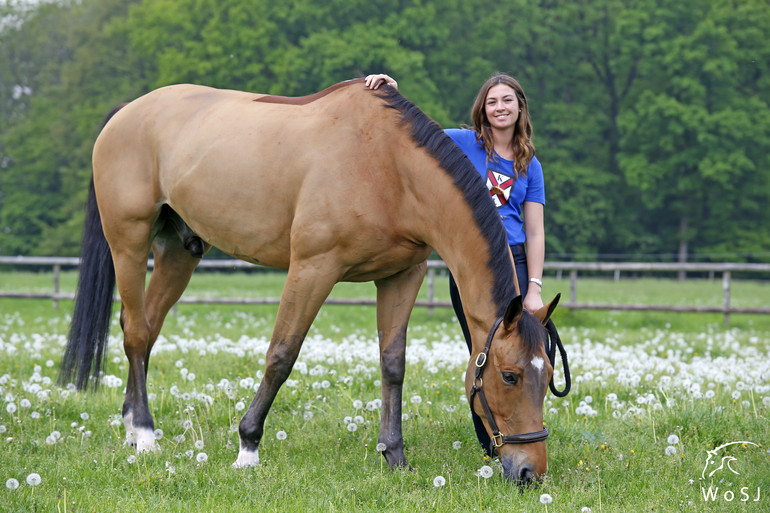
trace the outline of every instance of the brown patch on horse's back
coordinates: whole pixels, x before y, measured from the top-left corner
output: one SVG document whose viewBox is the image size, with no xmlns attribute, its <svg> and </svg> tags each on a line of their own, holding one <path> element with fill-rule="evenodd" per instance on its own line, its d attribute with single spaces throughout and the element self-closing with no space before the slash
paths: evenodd
<svg viewBox="0 0 770 513">
<path fill-rule="evenodd" d="M 305 105 L 324 97 L 341 88 L 356 83 L 363 83 L 365 79 L 361 78 L 341 82 L 331 86 L 319 92 L 310 95 L 299 97 L 294 97 L 267 95 L 262 96 L 253 100 L 255 102 L 291 105 Z"/>
</svg>

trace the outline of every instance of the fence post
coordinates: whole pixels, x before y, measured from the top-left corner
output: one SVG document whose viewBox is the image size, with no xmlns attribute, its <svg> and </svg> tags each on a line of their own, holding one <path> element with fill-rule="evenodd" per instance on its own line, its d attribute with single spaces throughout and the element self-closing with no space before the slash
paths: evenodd
<svg viewBox="0 0 770 513">
<path fill-rule="evenodd" d="M 730 319 L 730 315 L 729 311 L 730 305 L 730 299 L 731 275 L 730 271 L 723 271 L 723 291 L 724 297 L 723 301 L 724 315 L 724 324 L 729 326 Z"/>
<path fill-rule="evenodd" d="M 577 302 L 577 293 L 576 289 L 577 285 L 577 270 L 570 270 L 570 300 L 573 305 Z"/>
<path fill-rule="evenodd" d="M 54 309 L 58 309 L 59 303 L 57 298 L 55 298 L 59 295 L 60 289 L 60 271 L 61 267 L 60 264 L 54 264 L 53 269 L 53 294 L 54 292 L 53 307 Z"/>
<path fill-rule="evenodd" d="M 433 314 L 434 310 L 434 306 L 431 304 L 434 302 L 435 290 L 435 268 L 429 266 L 427 275 L 428 281 L 428 299 L 429 303 L 428 310 L 428 317 L 431 318 Z"/>
</svg>

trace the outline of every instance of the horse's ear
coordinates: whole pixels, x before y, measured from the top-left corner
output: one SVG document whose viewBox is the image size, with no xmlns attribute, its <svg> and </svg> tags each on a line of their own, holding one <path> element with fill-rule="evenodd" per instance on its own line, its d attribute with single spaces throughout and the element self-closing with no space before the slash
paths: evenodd
<svg viewBox="0 0 770 513">
<path fill-rule="evenodd" d="M 523 301 L 521 295 L 514 298 L 510 303 L 508 307 L 504 316 L 504 326 L 507 330 L 512 328 L 517 323 L 521 316 L 523 312 Z"/>
<path fill-rule="evenodd" d="M 557 305 L 561 296 L 559 292 L 551 302 L 545 305 L 536 312 L 534 314 L 536 318 L 540 321 L 542 325 L 546 325 Z"/>
</svg>

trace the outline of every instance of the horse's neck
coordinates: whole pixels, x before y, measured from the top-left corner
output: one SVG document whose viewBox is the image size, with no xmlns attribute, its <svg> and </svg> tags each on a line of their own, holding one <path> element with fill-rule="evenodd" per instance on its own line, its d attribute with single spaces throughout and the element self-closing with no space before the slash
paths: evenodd
<svg viewBox="0 0 770 513">
<path fill-rule="evenodd" d="M 461 192 L 447 172 L 437 167 L 434 160 L 433 169 L 421 175 L 426 181 L 415 194 L 425 213 L 423 240 L 439 253 L 453 275 L 460 291 L 465 315 L 470 327 L 486 331 L 499 313 L 494 296 L 496 285 L 495 276 L 489 266 L 490 258 L 490 247 L 487 239 L 473 218 L 473 211 Z M 510 255 L 507 251 L 498 258 L 510 260 Z"/>
</svg>

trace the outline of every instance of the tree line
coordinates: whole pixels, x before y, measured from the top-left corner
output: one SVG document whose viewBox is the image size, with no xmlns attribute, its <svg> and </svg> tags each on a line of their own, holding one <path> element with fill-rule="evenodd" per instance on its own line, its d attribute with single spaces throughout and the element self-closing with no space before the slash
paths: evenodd
<svg viewBox="0 0 770 513">
<path fill-rule="evenodd" d="M 401 92 L 445 128 L 469 123 L 469 109 L 480 84 L 496 70 L 516 76 L 526 90 L 535 131 L 534 142 L 546 176 L 547 258 L 656 255 L 683 260 L 770 261 L 770 165 L 770 48 L 765 33 L 770 24 L 768 0 L 293 0 L 69 0 L 36 2 L 7 0 L 0 4 L 0 255 L 77 255 L 91 170 L 90 151 L 105 114 L 116 105 L 164 85 L 182 82 L 284 95 L 303 95 L 370 72 L 385 72 L 397 78 Z"/>
</svg>

